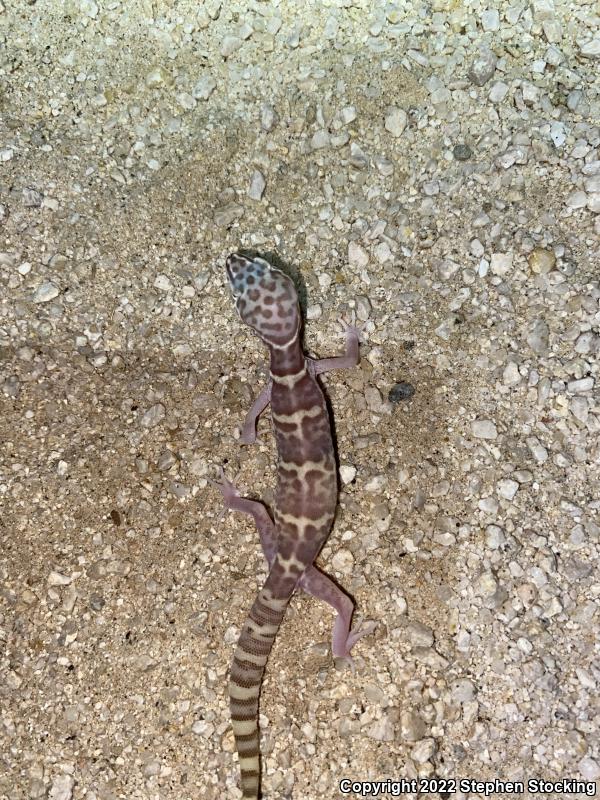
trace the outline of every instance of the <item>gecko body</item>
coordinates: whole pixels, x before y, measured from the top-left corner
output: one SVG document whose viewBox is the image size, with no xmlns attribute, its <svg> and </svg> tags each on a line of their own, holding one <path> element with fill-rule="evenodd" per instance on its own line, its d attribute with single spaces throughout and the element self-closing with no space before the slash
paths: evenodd
<svg viewBox="0 0 600 800">
<path fill-rule="evenodd" d="M 260 781 L 258 711 L 260 688 L 268 656 L 291 596 L 297 587 L 327 602 L 337 611 L 332 646 L 334 656 L 348 658 L 352 647 L 358 639 L 372 630 L 371 624 L 358 631 L 349 630 L 354 607 L 350 598 L 313 564 L 329 533 L 334 517 L 337 499 L 337 476 L 335 455 L 328 409 L 316 375 L 338 367 L 350 367 L 358 363 L 358 335 L 355 328 L 346 325 L 346 352 L 344 356 L 316 361 L 305 356 L 300 342 L 301 318 L 296 290 L 290 277 L 263 260 L 232 253 L 226 261 L 227 274 L 239 315 L 263 340 L 270 353 L 269 381 L 252 406 L 242 429 L 242 443 L 254 442 L 257 417 L 270 401 L 277 451 L 277 483 L 272 520 L 262 503 L 240 497 L 234 486 L 223 477 L 219 485 L 227 508 L 254 516 L 270 571 L 251 608 L 238 640 L 230 673 L 229 690 L 232 725 L 240 763 L 243 798 L 258 798 Z"/>
</svg>

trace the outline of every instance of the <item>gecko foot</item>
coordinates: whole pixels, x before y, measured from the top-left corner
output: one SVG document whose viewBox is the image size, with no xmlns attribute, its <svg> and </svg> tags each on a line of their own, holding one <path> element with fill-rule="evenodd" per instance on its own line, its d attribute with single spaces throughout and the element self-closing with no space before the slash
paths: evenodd
<svg viewBox="0 0 600 800">
<path fill-rule="evenodd" d="M 226 512 L 233 509 L 235 498 L 239 497 L 240 493 L 234 483 L 228 480 L 224 472 L 223 467 L 219 467 L 219 480 L 209 479 L 209 483 L 220 491 L 222 495 L 224 503 L 224 506 L 218 518 L 217 522 L 220 522 Z"/>
<path fill-rule="evenodd" d="M 356 314 L 354 310 L 351 310 L 349 315 L 350 317 L 349 321 L 345 318 L 341 316 L 336 320 L 341 329 L 340 334 L 346 337 L 346 339 L 355 337 L 359 342 L 361 339 L 361 335 L 364 331 L 365 324 L 362 322 L 356 323 Z"/>
<path fill-rule="evenodd" d="M 333 653 L 336 664 L 341 665 L 347 664 L 351 669 L 354 675 L 356 669 L 353 658 L 350 654 L 351 650 L 360 639 L 368 635 L 374 631 L 377 625 L 377 621 L 370 621 L 365 623 L 361 623 L 357 628 L 350 631 L 342 648 L 337 652 Z"/>
</svg>

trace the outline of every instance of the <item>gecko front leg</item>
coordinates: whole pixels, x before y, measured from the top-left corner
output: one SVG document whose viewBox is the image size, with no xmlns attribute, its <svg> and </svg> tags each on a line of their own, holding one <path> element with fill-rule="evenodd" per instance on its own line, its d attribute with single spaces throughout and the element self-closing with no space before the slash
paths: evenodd
<svg viewBox="0 0 600 800">
<path fill-rule="evenodd" d="M 256 426 L 258 418 L 270 402 L 272 386 L 272 381 L 270 377 L 267 383 L 255 400 L 247 414 L 241 430 L 240 441 L 243 444 L 251 444 L 255 442 L 256 438 Z"/>
<path fill-rule="evenodd" d="M 343 318 L 338 321 L 344 330 L 346 340 L 346 350 L 343 356 L 320 359 L 307 358 L 309 369 L 314 376 L 336 369 L 352 368 L 359 363 L 360 328 L 351 323 L 347 323 Z M 256 426 L 258 418 L 271 401 L 272 381 L 270 377 L 268 382 L 256 398 L 247 414 L 241 429 L 240 442 L 244 444 L 253 444 L 256 440 Z"/>
<path fill-rule="evenodd" d="M 335 369 L 343 369 L 355 367 L 359 362 L 359 358 L 360 328 L 356 327 L 353 323 L 347 323 L 343 318 L 338 321 L 344 330 L 346 341 L 346 347 L 345 354 L 341 356 L 319 359 L 308 358 L 309 367 L 313 375 L 317 375 L 326 373 Z"/>
</svg>

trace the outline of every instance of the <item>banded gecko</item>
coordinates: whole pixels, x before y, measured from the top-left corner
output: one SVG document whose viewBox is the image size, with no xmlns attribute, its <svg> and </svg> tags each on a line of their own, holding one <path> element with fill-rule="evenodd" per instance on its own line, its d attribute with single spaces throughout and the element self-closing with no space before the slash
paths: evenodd
<svg viewBox="0 0 600 800">
<path fill-rule="evenodd" d="M 290 278 L 261 258 L 248 258 L 236 252 L 227 258 L 226 269 L 239 317 L 263 340 L 270 353 L 270 378 L 249 411 L 242 429 L 241 442 L 248 445 L 256 440 L 256 420 L 269 402 L 278 455 L 277 484 L 272 520 L 262 503 L 242 498 L 233 484 L 222 475 L 218 484 L 226 508 L 251 515 L 254 519 L 269 568 L 269 573 L 252 606 L 239 638 L 230 674 L 229 691 L 232 725 L 240 764 L 243 798 L 260 797 L 258 707 L 261 683 L 269 653 L 290 599 L 296 587 L 330 604 L 337 613 L 332 636 L 333 656 L 350 660 L 350 650 L 359 639 L 373 630 L 373 622 L 356 631 L 350 629 L 354 606 L 351 598 L 313 564 L 330 531 L 337 502 L 337 473 L 330 421 L 323 393 L 316 378 L 331 369 L 354 367 L 359 361 L 359 340 L 357 328 L 345 323 L 346 351 L 344 356 L 318 360 L 305 356 L 300 342 L 301 318 L 296 290 Z"/>
</svg>

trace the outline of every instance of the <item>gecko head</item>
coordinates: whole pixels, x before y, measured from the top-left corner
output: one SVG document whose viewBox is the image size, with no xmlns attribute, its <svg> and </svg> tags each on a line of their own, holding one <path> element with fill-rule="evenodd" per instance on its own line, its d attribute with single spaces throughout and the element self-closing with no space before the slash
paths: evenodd
<svg viewBox="0 0 600 800">
<path fill-rule="evenodd" d="M 240 318 L 253 329 L 267 345 L 282 347 L 292 342 L 298 334 L 300 323 L 300 315 L 296 290 L 291 278 L 262 259 L 257 257 L 251 259 L 235 252 L 227 258 L 226 267 L 230 285 Z"/>
</svg>

